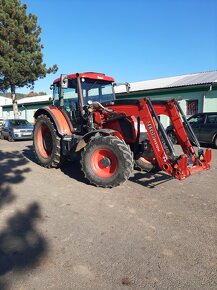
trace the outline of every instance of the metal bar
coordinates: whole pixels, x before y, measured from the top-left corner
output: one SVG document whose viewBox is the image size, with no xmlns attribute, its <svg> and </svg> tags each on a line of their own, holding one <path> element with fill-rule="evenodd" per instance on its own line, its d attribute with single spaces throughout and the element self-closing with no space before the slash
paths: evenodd
<svg viewBox="0 0 217 290">
<path fill-rule="evenodd" d="M 161 132 L 164 139 L 172 155 L 175 156 L 175 152 L 172 144 L 171 143 L 171 142 L 168 137 L 162 124 L 159 119 L 158 115 L 157 115 L 151 102 L 149 98 L 146 98 L 147 105 L 148 105 L 152 114 L 155 118 L 158 125 L 158 127 L 160 131 Z"/>
<path fill-rule="evenodd" d="M 179 101 L 174 100 L 175 103 L 182 117 L 185 124 L 193 139 L 193 141 L 195 144 L 200 150 L 200 147 L 201 149 L 200 144 L 193 130 L 186 117 L 181 107 L 178 102 Z"/>
<path fill-rule="evenodd" d="M 84 115 L 83 108 L 84 107 L 83 94 L 81 84 L 79 73 L 76 74 L 77 79 L 77 83 L 78 97 L 79 108 L 82 116 Z"/>
</svg>

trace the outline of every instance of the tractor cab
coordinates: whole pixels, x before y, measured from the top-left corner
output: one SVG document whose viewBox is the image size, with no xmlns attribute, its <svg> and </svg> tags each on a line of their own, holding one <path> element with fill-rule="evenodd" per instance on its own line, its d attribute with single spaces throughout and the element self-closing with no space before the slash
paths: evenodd
<svg viewBox="0 0 217 290">
<path fill-rule="evenodd" d="M 60 107 L 65 110 L 71 121 L 73 126 L 77 131 L 81 131 L 81 127 L 86 127 L 84 126 L 85 120 L 85 109 L 89 103 L 96 102 L 101 103 L 110 101 L 114 100 L 115 96 L 113 86 L 114 80 L 113 78 L 100 73 L 86 72 L 84 73 L 80 73 L 68 75 L 63 75 L 59 78 L 54 81 L 52 86 L 53 92 L 53 104 L 58 107 Z"/>
<path fill-rule="evenodd" d="M 55 80 L 52 86 L 53 90 L 53 100 L 55 105 L 63 106 L 63 107 L 67 108 L 71 106 L 87 105 L 89 101 L 96 102 L 100 102 L 100 103 L 109 101 L 114 100 L 115 96 L 113 88 L 114 79 L 105 75 L 106 74 L 87 72 L 89 73 L 80 73 L 68 75 L 61 75 L 61 77 Z"/>
</svg>

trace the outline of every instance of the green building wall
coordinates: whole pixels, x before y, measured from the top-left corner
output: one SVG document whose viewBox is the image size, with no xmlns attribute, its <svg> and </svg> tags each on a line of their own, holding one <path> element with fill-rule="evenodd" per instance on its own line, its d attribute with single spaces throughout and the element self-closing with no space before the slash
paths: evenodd
<svg viewBox="0 0 217 290">
<path fill-rule="evenodd" d="M 34 123 L 34 114 L 36 110 L 42 107 L 49 105 L 51 105 L 51 102 L 44 102 L 42 103 L 29 104 L 18 105 L 19 114 L 19 118 L 22 119 L 27 119 L 30 123 Z M 13 109 L 11 105 L 9 106 L 5 106 L 4 105 L 2 114 L 4 119 L 13 119 L 14 117 L 13 113 Z"/>
</svg>

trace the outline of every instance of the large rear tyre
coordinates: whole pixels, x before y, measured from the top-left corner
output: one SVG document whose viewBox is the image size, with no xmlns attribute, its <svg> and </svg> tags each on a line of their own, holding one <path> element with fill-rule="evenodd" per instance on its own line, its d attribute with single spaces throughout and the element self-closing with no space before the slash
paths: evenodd
<svg viewBox="0 0 217 290">
<path fill-rule="evenodd" d="M 102 187 L 114 187 L 119 185 L 124 182 L 129 178 L 132 173 L 133 169 L 133 155 L 128 145 L 123 141 L 113 136 L 101 136 L 91 139 L 90 141 L 85 147 L 81 155 L 81 166 L 86 178 L 88 179 L 91 184 Z"/>
<path fill-rule="evenodd" d="M 44 114 L 38 116 L 36 123 L 34 127 L 33 138 L 33 143 L 35 154 L 39 164 L 44 167 L 51 168 L 58 168 L 61 164 L 61 147 L 60 142 L 61 140 L 57 133 L 53 123 L 50 118 L 46 115 L 42 115 Z"/>
</svg>

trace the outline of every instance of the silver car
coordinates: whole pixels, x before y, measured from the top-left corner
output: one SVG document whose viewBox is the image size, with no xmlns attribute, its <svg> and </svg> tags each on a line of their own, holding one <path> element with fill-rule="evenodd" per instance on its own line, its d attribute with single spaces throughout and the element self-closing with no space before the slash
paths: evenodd
<svg viewBox="0 0 217 290">
<path fill-rule="evenodd" d="M 33 129 L 34 126 L 26 120 L 24 119 L 8 119 L 4 121 L 1 131 L 1 138 L 9 140 L 11 142 L 15 140 L 21 140 L 32 139 Z"/>
</svg>

